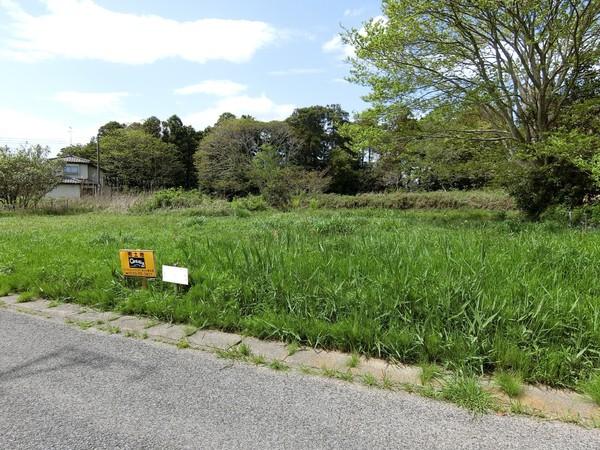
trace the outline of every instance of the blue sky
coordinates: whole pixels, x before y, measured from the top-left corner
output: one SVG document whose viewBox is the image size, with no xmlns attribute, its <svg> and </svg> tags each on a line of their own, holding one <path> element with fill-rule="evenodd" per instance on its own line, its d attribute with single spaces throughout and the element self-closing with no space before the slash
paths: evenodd
<svg viewBox="0 0 600 450">
<path fill-rule="evenodd" d="M 0 84 L 0 145 L 17 145 L 24 142 L 48 144 L 54 151 L 70 142 L 86 142 L 99 126 L 109 120 L 129 122 L 155 115 L 163 119 L 175 113 L 198 129 L 212 124 L 221 112 L 246 113 L 264 120 L 285 118 L 296 107 L 339 102 L 349 112 L 364 110 L 364 88 L 344 82 L 350 68 L 343 60 L 351 51 L 336 37 L 343 27 L 357 26 L 380 13 L 380 0 L 168 0 L 0 0 Z"/>
</svg>

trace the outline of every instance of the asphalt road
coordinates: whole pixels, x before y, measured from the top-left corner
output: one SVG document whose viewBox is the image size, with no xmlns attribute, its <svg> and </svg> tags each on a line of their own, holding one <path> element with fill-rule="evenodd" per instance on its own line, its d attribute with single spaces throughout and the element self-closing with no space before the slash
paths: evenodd
<svg viewBox="0 0 600 450">
<path fill-rule="evenodd" d="M 451 405 L 403 393 L 396 393 L 294 373 L 279 373 L 269 369 L 221 360 L 208 353 L 186 350 L 117 336 L 95 334 L 25 315 L 0 309 L 0 449 L 35 448 L 158 448 L 162 449 L 179 448 L 447 448 L 538 448 L 543 449 L 600 448 L 600 430 L 586 430 L 573 425 L 494 415 L 476 417 Z"/>
</svg>

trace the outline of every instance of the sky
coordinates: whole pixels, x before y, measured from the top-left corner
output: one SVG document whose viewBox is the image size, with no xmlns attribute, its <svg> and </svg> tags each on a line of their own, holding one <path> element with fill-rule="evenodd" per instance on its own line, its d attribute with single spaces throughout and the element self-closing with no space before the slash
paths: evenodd
<svg viewBox="0 0 600 450">
<path fill-rule="evenodd" d="M 155 115 L 163 120 L 176 113 L 186 123 L 200 129 L 213 124 L 221 113 L 249 114 L 260 120 L 284 119 L 297 107 L 338 103 L 349 112 L 359 112 L 368 106 L 360 98 L 367 93 L 365 88 L 344 81 L 349 73 L 348 57 L 353 50 L 342 43 L 339 34 L 344 28 L 355 27 L 380 14 L 380 0 L 0 0 L 0 145 L 17 146 L 24 143 L 48 145 L 54 153 L 67 144 L 88 142 L 100 125 L 112 120 L 128 123 Z"/>
</svg>

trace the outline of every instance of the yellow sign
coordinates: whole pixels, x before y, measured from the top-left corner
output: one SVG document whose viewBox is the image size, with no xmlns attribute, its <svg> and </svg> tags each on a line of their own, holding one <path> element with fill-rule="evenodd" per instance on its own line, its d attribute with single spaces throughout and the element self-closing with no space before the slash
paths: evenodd
<svg viewBox="0 0 600 450">
<path fill-rule="evenodd" d="M 124 275 L 130 277 L 156 278 L 156 272 L 154 255 L 154 251 L 150 250 L 120 250 L 120 257 L 121 267 Z"/>
</svg>

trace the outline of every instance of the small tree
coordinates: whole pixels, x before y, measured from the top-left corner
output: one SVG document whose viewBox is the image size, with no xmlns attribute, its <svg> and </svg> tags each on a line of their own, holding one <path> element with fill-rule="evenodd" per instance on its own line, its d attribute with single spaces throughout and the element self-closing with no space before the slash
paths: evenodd
<svg viewBox="0 0 600 450">
<path fill-rule="evenodd" d="M 48 148 L 37 145 L 29 147 L 22 147 L 16 150 L 12 151 L 6 147 L 0 149 L 0 202 L 9 206 L 26 208 L 34 205 L 60 181 L 61 161 L 48 159 Z"/>
</svg>

